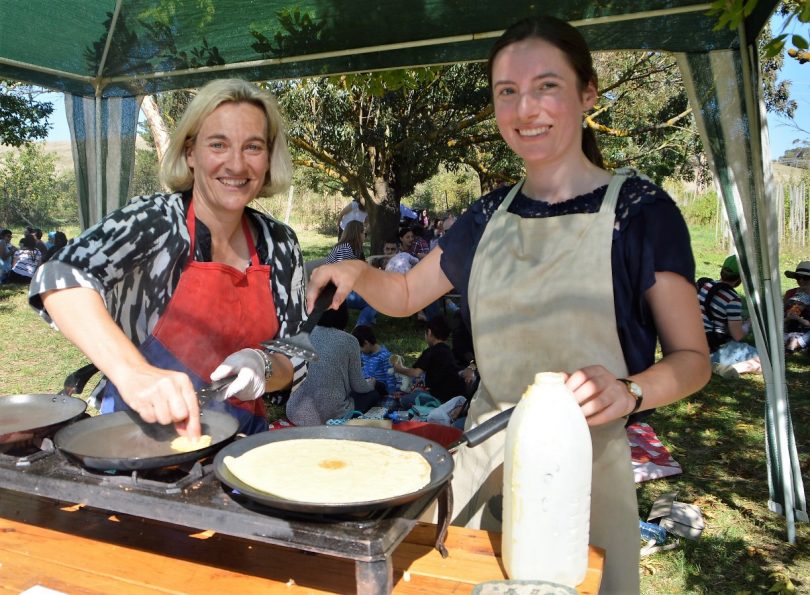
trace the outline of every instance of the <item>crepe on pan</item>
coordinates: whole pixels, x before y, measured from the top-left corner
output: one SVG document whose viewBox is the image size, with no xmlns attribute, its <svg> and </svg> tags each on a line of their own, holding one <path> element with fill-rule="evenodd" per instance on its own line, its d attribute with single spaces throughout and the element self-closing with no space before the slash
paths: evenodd
<svg viewBox="0 0 810 595">
<path fill-rule="evenodd" d="M 293 501 L 326 504 L 346 504 L 388 499 L 417 491 L 430 483 L 431 466 L 419 452 L 405 451 L 389 446 L 353 440 L 317 439 L 294 439 L 274 442 L 251 449 L 237 457 L 226 456 L 223 463 L 239 480 L 257 490 Z"/>
<path fill-rule="evenodd" d="M 170 444 L 171 449 L 177 452 L 189 452 L 205 448 L 211 445 L 212 441 L 212 437 L 209 435 L 201 435 L 199 439 L 193 441 L 183 434 L 182 436 L 175 437 Z"/>
</svg>

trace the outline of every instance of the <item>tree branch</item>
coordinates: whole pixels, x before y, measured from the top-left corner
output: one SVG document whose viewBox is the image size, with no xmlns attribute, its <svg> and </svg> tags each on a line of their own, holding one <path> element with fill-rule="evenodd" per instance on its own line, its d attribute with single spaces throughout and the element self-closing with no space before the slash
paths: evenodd
<svg viewBox="0 0 810 595">
<path fill-rule="evenodd" d="M 688 108 L 679 114 L 661 123 L 654 124 L 627 130 L 622 130 L 605 126 L 593 120 L 594 113 L 585 117 L 586 122 L 590 128 L 610 136 L 619 137 L 631 137 L 658 130 L 673 127 L 675 123 L 691 114 L 693 109 Z"/>
</svg>

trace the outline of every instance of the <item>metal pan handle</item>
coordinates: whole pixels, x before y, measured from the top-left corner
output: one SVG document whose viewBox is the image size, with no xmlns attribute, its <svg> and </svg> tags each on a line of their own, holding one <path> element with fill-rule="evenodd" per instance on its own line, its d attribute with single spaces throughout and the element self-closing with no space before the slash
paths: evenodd
<svg viewBox="0 0 810 595">
<path fill-rule="evenodd" d="M 511 416 L 514 410 L 514 406 L 501 412 L 477 426 L 467 431 L 455 442 L 450 445 L 448 449 L 451 453 L 456 451 L 459 447 L 465 444 L 470 447 L 476 446 L 502 430 L 506 427 Z"/>
<path fill-rule="evenodd" d="M 99 370 L 94 364 L 90 363 L 75 371 L 66 377 L 63 388 L 63 394 L 68 396 L 76 394 L 81 394 L 86 384 Z"/>
<path fill-rule="evenodd" d="M 310 332 L 314 329 L 322 314 L 328 309 L 332 302 L 337 287 L 330 281 L 323 287 L 314 304 L 312 311 L 309 313 L 307 321 L 301 327 L 300 332 Z"/>
</svg>

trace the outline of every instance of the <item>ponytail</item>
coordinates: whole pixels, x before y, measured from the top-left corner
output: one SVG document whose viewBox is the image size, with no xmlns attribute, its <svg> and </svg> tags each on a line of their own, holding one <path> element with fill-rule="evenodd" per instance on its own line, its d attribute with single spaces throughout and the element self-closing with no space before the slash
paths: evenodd
<svg viewBox="0 0 810 595">
<path fill-rule="evenodd" d="M 597 166 L 604 169 L 604 160 L 598 145 L 595 133 L 589 126 L 582 130 L 582 151 L 588 159 L 590 161 Z"/>
</svg>

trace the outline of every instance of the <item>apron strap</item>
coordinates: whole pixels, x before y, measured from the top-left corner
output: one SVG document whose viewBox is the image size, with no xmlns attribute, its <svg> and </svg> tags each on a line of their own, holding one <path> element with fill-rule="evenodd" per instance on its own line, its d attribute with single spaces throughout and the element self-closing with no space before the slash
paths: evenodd
<svg viewBox="0 0 810 595">
<path fill-rule="evenodd" d="M 514 198 L 518 193 L 524 184 L 525 182 L 525 178 L 521 178 L 512 188 L 509 192 L 506 197 L 500 205 L 499 210 L 506 211 L 509 207 Z"/>
<path fill-rule="evenodd" d="M 626 180 L 635 173 L 633 170 L 617 170 L 614 174 L 610 181 L 600 208 L 600 212 L 614 212 L 618 199 L 621 187 Z"/>
<path fill-rule="evenodd" d="M 250 262 L 250 266 L 256 267 L 260 264 L 257 252 L 249 226 L 246 213 L 242 215 L 241 222 L 242 229 L 249 250 Z M 186 221 L 190 236 L 190 249 L 189 262 L 194 260 L 196 237 L 196 219 L 193 200 L 189 203 L 189 208 L 186 217 Z"/>
</svg>

